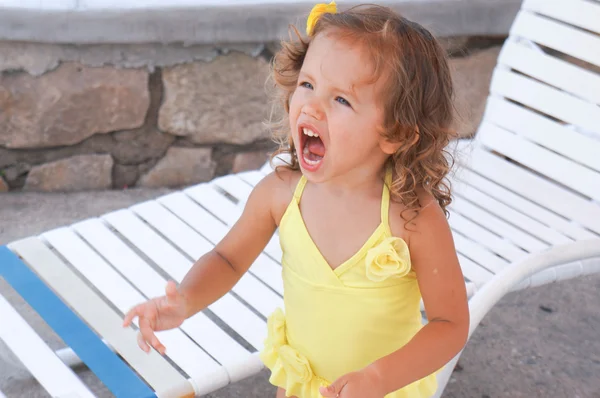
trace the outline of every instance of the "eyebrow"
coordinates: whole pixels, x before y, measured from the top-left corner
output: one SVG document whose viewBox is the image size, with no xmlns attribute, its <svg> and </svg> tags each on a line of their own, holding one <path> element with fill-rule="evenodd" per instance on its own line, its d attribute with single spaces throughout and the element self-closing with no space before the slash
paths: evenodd
<svg viewBox="0 0 600 398">
<path fill-rule="evenodd" d="M 356 91 L 354 90 L 355 84 L 352 84 L 350 90 L 351 91 L 340 89 L 339 90 L 339 91 L 351 97 L 355 100 L 358 101 L 358 96 L 356 95 Z"/>
<path fill-rule="evenodd" d="M 358 96 L 356 95 L 356 91 L 354 90 L 355 84 L 351 84 L 350 90 L 342 89 L 343 88 L 334 87 L 335 90 L 340 92 L 341 93 L 350 97 L 354 100 L 358 102 Z M 299 73 L 299 77 L 302 75 L 313 81 L 315 80 L 313 76 L 309 73 L 301 70 Z"/>
</svg>

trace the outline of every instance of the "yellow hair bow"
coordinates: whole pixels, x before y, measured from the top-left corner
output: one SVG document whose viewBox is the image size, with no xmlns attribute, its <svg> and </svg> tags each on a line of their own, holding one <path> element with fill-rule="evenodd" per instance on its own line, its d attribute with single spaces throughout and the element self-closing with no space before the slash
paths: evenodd
<svg viewBox="0 0 600 398">
<path fill-rule="evenodd" d="M 332 1 L 328 4 L 321 3 L 314 6 L 311 11 L 308 17 L 307 22 L 307 27 L 306 31 L 309 36 L 311 35 L 316 23 L 321 16 L 326 13 L 336 13 L 337 9 L 335 1 Z"/>
</svg>

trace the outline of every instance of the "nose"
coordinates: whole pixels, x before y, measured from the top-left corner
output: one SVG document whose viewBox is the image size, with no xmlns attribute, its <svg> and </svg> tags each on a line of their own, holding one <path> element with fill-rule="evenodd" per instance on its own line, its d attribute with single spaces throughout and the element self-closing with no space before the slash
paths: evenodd
<svg viewBox="0 0 600 398">
<path fill-rule="evenodd" d="M 319 102 L 316 98 L 309 98 L 302 108 L 302 113 L 317 120 L 322 120 L 324 114 L 323 109 Z"/>
</svg>

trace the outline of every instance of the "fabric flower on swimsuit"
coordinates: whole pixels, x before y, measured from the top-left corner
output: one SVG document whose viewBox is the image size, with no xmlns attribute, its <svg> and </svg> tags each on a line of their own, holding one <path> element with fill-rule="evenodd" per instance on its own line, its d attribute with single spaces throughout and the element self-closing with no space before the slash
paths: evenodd
<svg viewBox="0 0 600 398">
<path fill-rule="evenodd" d="M 262 361 L 272 372 L 270 380 L 274 385 L 284 386 L 288 396 L 309 397 L 321 397 L 319 391 L 319 387 L 328 385 L 328 381 L 314 375 L 308 359 L 288 344 L 286 336 L 285 315 L 281 309 L 277 309 L 268 319 L 267 325 L 268 333 L 264 348 L 260 355 Z"/>
<path fill-rule="evenodd" d="M 306 358 L 301 355 L 294 349 L 287 345 L 283 345 L 279 350 L 279 355 L 282 365 L 288 376 L 288 379 L 292 379 L 296 382 L 301 383 L 307 383 L 312 379 L 313 375 L 311 367 Z"/>
<path fill-rule="evenodd" d="M 311 35 L 315 25 L 318 20 L 323 14 L 328 13 L 336 13 L 337 9 L 335 1 L 330 2 L 332 3 L 326 4 L 323 3 L 315 5 L 311 11 L 307 20 L 307 27 L 306 31 L 309 36 Z"/>
<path fill-rule="evenodd" d="M 367 252 L 366 259 L 366 275 L 371 281 L 380 282 L 390 278 L 400 278 L 405 276 L 411 271 L 411 261 L 408 246 L 403 239 L 395 237 L 389 237 L 384 240 L 378 245 L 372 248 Z"/>
</svg>

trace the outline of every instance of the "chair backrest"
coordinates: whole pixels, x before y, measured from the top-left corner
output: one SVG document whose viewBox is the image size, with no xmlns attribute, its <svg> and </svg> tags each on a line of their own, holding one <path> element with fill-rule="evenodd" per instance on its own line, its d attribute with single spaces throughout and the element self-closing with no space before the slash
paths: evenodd
<svg viewBox="0 0 600 398">
<path fill-rule="evenodd" d="M 564 218 L 559 230 L 574 239 L 586 238 L 600 234 L 600 2 L 584 0 L 524 0 L 500 54 L 493 76 L 484 116 L 477 135 L 477 151 L 473 151 L 468 172 L 470 177 L 491 180 L 502 187 L 497 194 L 512 198 L 522 211 L 548 225 L 552 217 Z M 548 211 L 533 211 L 541 214 L 530 214 L 526 202 L 535 203 Z"/>
</svg>

